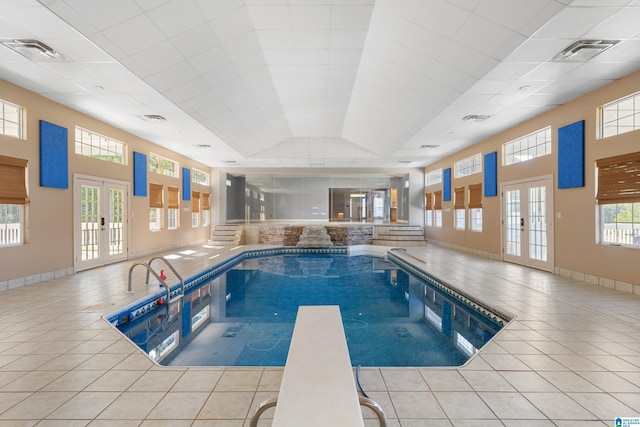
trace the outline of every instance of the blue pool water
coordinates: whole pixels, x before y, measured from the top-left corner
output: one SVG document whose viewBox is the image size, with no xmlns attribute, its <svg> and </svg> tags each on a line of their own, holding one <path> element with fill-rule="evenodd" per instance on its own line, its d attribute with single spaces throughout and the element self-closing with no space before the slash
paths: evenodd
<svg viewBox="0 0 640 427">
<path fill-rule="evenodd" d="M 501 325 L 491 316 L 478 312 L 446 291 L 433 286 L 389 260 L 370 256 L 316 255 L 303 254 L 260 257 L 244 260 L 208 282 L 188 290 L 181 302 L 161 306 L 139 318 L 118 325 L 119 329 L 161 364 L 179 366 L 284 366 L 298 307 L 302 305 L 339 305 L 349 351 L 354 366 L 455 366 L 463 364 L 499 330 Z"/>
</svg>

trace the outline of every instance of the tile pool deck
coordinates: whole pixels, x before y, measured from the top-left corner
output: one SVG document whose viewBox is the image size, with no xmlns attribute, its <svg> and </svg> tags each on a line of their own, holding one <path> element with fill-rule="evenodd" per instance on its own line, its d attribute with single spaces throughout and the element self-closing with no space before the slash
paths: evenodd
<svg viewBox="0 0 640 427">
<path fill-rule="evenodd" d="M 615 417 L 640 417 L 640 297 L 535 270 L 481 258 L 431 244 L 427 247 L 407 248 L 407 252 L 426 263 L 405 257 L 461 291 L 518 316 L 466 365 L 458 368 L 362 368 L 359 380 L 369 395 L 384 407 L 390 427 L 452 426 L 613 426 Z M 147 294 L 143 282 L 134 280 L 134 294 L 125 293 L 132 260 L 26 286 L 0 292 L 0 426 L 178 426 L 247 427 L 258 403 L 277 395 L 283 368 L 178 368 L 157 366 L 102 319 L 103 315 Z M 193 246 L 194 254 L 170 261 L 185 278 L 238 252 L 228 248 Z M 365 409 L 365 426 L 378 426 L 374 413 Z M 264 414 L 259 425 L 269 426 L 272 408 Z"/>
</svg>

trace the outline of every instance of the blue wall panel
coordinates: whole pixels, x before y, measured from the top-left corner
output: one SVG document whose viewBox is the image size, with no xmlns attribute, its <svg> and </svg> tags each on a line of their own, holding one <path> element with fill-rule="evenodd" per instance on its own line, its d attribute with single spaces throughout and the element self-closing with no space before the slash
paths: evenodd
<svg viewBox="0 0 640 427">
<path fill-rule="evenodd" d="M 40 130 L 40 186 L 47 187 L 69 189 L 68 168 L 68 129 L 55 124 L 40 120 L 39 124 Z"/>
<path fill-rule="evenodd" d="M 134 171 L 133 182 L 133 196 L 147 196 L 147 155 L 133 151 L 133 167 Z"/>
<path fill-rule="evenodd" d="M 484 155 L 484 197 L 490 197 L 497 196 L 498 192 L 497 177 L 497 152 L 493 152 Z"/>
<path fill-rule="evenodd" d="M 584 120 L 582 120 L 558 129 L 558 188 L 563 189 L 569 188 L 584 187 L 585 183 L 584 136 Z"/>
<path fill-rule="evenodd" d="M 443 201 L 451 201 L 451 168 L 447 168 L 442 172 L 444 173 L 443 178 Z"/>
<path fill-rule="evenodd" d="M 190 169 L 188 168 L 182 168 L 182 200 L 185 201 L 190 201 L 191 199 L 191 178 Z"/>
</svg>

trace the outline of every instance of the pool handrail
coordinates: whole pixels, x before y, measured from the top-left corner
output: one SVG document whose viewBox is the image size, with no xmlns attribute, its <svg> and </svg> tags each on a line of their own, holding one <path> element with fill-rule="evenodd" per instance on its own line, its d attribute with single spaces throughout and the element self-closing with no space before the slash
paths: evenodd
<svg viewBox="0 0 640 427">
<path fill-rule="evenodd" d="M 147 284 L 149 280 L 149 272 L 154 271 L 151 266 L 153 261 L 158 259 L 162 260 L 165 264 L 179 280 L 181 285 L 180 295 L 184 295 L 185 287 L 185 281 L 181 276 L 169 262 L 165 257 L 161 256 L 157 256 L 150 259 L 147 263 L 149 267 L 147 274 Z"/>
<path fill-rule="evenodd" d="M 146 284 L 150 283 L 149 282 L 149 273 L 153 274 L 153 275 L 166 290 L 166 301 L 167 303 L 171 302 L 170 293 L 170 289 L 166 282 L 154 271 L 151 268 L 147 263 L 141 262 L 137 262 L 132 265 L 129 270 L 128 292 L 133 292 L 132 285 L 132 274 L 134 269 L 138 266 L 144 266 L 147 270 L 147 279 Z"/>
</svg>

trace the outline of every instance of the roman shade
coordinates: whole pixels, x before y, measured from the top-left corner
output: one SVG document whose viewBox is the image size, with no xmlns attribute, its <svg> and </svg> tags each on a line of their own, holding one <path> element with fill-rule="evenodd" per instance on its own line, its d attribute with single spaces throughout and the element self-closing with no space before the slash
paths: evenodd
<svg viewBox="0 0 640 427">
<path fill-rule="evenodd" d="M 425 210 L 432 210 L 433 208 L 433 200 L 432 193 L 428 192 L 429 193 L 425 193 Z"/>
<path fill-rule="evenodd" d="M 149 185 L 149 204 L 150 208 L 163 208 L 163 185 L 151 183 Z"/>
<path fill-rule="evenodd" d="M 27 184 L 26 170 L 28 162 L 26 160 L 5 156 L 0 156 L 0 181 L 3 185 L 0 185 L 0 203 L 5 204 L 19 204 L 24 205 L 28 203 Z"/>
<path fill-rule="evenodd" d="M 468 203 L 469 208 L 482 208 L 482 184 L 481 183 L 469 185 L 469 205 Z"/>
<path fill-rule="evenodd" d="M 596 160 L 596 165 L 598 169 L 597 204 L 633 203 L 640 202 L 640 152 L 636 152 L 627 154 Z"/>
<path fill-rule="evenodd" d="M 167 205 L 168 209 L 179 209 L 179 189 L 178 187 L 168 186 L 168 200 Z"/>
<path fill-rule="evenodd" d="M 454 190 L 454 194 L 455 198 L 454 203 L 454 209 L 464 209 L 465 207 L 465 187 L 456 187 Z"/>
<path fill-rule="evenodd" d="M 435 191 L 434 194 L 434 202 L 433 209 L 436 210 L 441 210 L 442 208 L 442 191 Z"/>
<path fill-rule="evenodd" d="M 191 197 L 192 212 L 199 212 L 200 210 L 200 193 L 192 190 Z"/>
<path fill-rule="evenodd" d="M 205 210 L 210 210 L 210 194 L 208 193 L 203 193 L 202 196 L 202 209 Z"/>
</svg>

